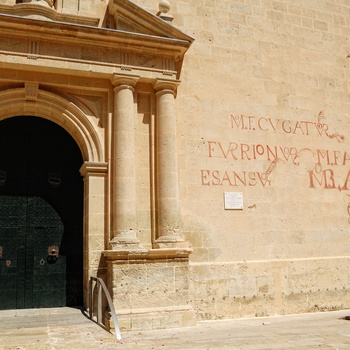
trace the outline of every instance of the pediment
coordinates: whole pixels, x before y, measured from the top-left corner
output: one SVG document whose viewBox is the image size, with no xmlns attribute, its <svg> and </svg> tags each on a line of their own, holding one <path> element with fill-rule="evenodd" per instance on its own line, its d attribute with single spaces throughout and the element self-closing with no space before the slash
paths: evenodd
<svg viewBox="0 0 350 350">
<path fill-rule="evenodd" d="M 56 9 L 53 5 L 53 0 L 16 0 L 18 1 L 11 0 L 12 6 L 9 0 L 4 4 L 0 4 L 0 14 L 23 17 L 24 18 L 74 24 L 91 26 L 120 31 L 120 32 L 131 33 L 149 36 L 179 40 L 191 43 L 194 39 L 171 24 L 171 22 L 163 19 L 168 16 L 162 16 L 162 13 L 154 14 L 144 9 L 130 0 L 109 0 L 108 5 L 105 5 L 105 18 L 99 18 L 91 16 L 83 16 L 78 13 L 63 12 Z"/>
<path fill-rule="evenodd" d="M 115 23 L 115 29 L 122 31 L 136 33 L 144 35 L 168 38 L 186 41 L 193 42 L 193 38 L 173 26 L 170 22 L 163 19 L 158 15 L 152 13 L 146 10 L 129 0 L 110 0 L 108 6 L 110 15 L 113 16 Z"/>
<path fill-rule="evenodd" d="M 41 70 L 43 65 L 52 67 L 58 71 L 69 69 L 77 74 L 86 74 L 86 69 L 96 70 L 95 75 L 108 76 L 118 71 L 127 71 L 140 76 L 146 81 L 153 81 L 157 75 L 179 79 L 184 55 L 191 45 L 194 39 L 177 28 L 163 18 L 162 13 L 154 14 L 142 8 L 129 0 L 111 0 L 100 8 L 100 18 L 84 17 L 78 13 L 72 14 L 63 13 L 48 4 L 46 0 L 21 0 L 14 5 L 9 5 L 15 0 L 6 0 L 7 4 L 0 4 L 0 49 L 23 59 L 24 65 L 29 63 Z M 9 62 L 10 69 L 16 64 Z"/>
</svg>

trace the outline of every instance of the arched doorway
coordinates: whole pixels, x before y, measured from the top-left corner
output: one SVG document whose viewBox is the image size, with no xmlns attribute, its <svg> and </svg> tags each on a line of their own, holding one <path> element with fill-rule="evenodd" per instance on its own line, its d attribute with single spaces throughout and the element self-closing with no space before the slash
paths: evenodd
<svg viewBox="0 0 350 350">
<path fill-rule="evenodd" d="M 79 170 L 83 162 L 81 152 L 74 140 L 64 129 L 52 122 L 38 117 L 20 116 L 0 121 L 0 293 L 0 309 L 51 307 L 81 305 L 83 301 L 82 283 L 83 267 L 83 182 Z"/>
</svg>

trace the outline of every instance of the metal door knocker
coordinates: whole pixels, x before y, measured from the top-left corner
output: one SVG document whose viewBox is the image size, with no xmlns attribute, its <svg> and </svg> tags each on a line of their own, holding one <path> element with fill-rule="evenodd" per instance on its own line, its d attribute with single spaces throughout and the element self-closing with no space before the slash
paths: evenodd
<svg viewBox="0 0 350 350">
<path fill-rule="evenodd" d="M 50 256 L 54 256 L 58 257 L 59 253 L 59 249 L 58 246 L 54 245 L 50 246 L 48 248 L 48 255 Z"/>
<path fill-rule="evenodd" d="M 46 260 L 47 260 L 48 264 L 52 264 L 56 263 L 59 254 L 59 250 L 58 246 L 54 245 L 48 247 L 48 256 Z"/>
<path fill-rule="evenodd" d="M 57 188 L 60 187 L 61 183 L 61 175 L 56 173 L 50 173 L 49 176 L 48 181 L 49 185 L 53 188 Z"/>
<path fill-rule="evenodd" d="M 43 266 L 45 265 L 45 260 L 42 258 L 39 262 L 40 265 Z"/>
</svg>

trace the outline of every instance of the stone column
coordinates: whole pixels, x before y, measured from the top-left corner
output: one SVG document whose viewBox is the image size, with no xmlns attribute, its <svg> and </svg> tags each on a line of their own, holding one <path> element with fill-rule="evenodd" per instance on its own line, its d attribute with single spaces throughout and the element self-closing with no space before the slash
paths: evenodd
<svg viewBox="0 0 350 350">
<path fill-rule="evenodd" d="M 157 99 L 156 134 L 156 167 L 157 171 L 156 182 L 157 234 L 156 247 L 160 248 L 171 247 L 175 248 L 188 247 L 187 242 L 181 237 L 180 226 L 181 217 L 180 212 L 178 182 L 177 153 L 176 120 L 175 105 L 175 94 L 178 84 L 177 82 L 166 81 L 158 80 L 154 85 L 156 92 Z"/>
<path fill-rule="evenodd" d="M 120 250 L 140 248 L 136 234 L 137 222 L 137 214 L 135 164 L 135 145 L 134 120 L 135 116 L 134 109 L 134 87 L 140 77 L 134 76 L 119 75 L 115 74 L 112 81 L 114 87 L 114 111 L 112 127 L 112 157 L 111 161 L 112 173 L 112 207 L 111 211 L 112 231 L 113 238 L 110 243 L 113 250 Z"/>
</svg>

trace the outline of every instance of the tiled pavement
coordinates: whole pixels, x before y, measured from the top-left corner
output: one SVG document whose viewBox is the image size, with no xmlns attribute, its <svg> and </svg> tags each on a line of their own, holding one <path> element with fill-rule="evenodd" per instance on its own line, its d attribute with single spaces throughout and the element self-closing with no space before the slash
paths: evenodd
<svg viewBox="0 0 350 350">
<path fill-rule="evenodd" d="M 69 308 L 57 308 L 55 309 L 43 309 L 0 311 L 0 350 L 79 350 L 98 349 L 109 350 L 184 350 L 188 349 L 205 350 L 233 349 L 259 350 L 291 349 L 295 350 L 312 349 L 350 349 L 350 321 L 343 318 L 350 315 L 350 310 L 298 315 L 261 318 L 197 322 L 197 326 L 193 327 L 137 332 L 122 332 L 123 341 L 119 341 L 112 335 L 88 319 L 79 309 Z"/>
</svg>

